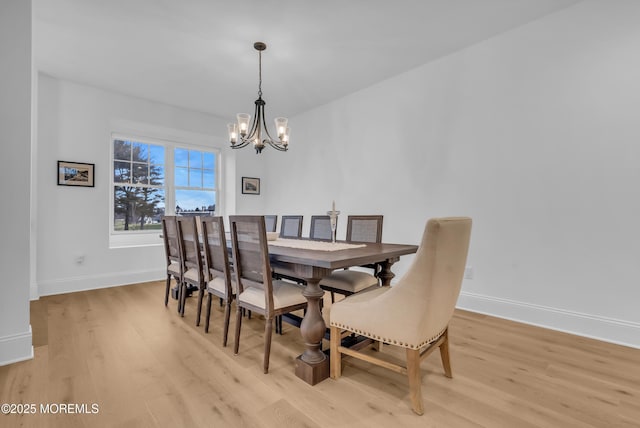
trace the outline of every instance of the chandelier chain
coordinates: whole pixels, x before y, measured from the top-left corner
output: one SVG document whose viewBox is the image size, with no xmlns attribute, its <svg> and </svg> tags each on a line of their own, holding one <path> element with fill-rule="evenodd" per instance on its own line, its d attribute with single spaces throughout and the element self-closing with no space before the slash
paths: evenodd
<svg viewBox="0 0 640 428">
<path fill-rule="evenodd" d="M 261 65 L 261 51 L 257 51 L 259 52 L 259 88 L 258 95 L 260 99 L 262 96 L 262 91 L 261 86 L 262 82 Z"/>
</svg>

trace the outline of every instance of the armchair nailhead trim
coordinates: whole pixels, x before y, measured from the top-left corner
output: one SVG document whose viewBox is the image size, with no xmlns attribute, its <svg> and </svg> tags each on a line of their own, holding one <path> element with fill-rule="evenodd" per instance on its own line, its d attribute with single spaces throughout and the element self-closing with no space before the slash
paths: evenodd
<svg viewBox="0 0 640 428">
<path fill-rule="evenodd" d="M 346 330 L 351 331 L 357 334 L 368 337 L 375 340 L 415 350 L 418 350 L 431 343 L 435 341 L 441 337 L 447 329 L 447 326 L 435 336 L 417 345 L 414 345 L 392 339 L 385 338 L 377 335 L 354 328 L 343 324 L 330 322 L 330 325 L 342 329 Z"/>
</svg>

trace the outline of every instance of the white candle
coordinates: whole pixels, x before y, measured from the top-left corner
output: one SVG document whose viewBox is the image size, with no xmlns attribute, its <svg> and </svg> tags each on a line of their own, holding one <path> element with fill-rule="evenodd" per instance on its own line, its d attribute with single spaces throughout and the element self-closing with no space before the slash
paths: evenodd
<svg viewBox="0 0 640 428">
<path fill-rule="evenodd" d="M 332 211 L 335 212 L 335 201 L 334 199 L 332 206 Z"/>
</svg>

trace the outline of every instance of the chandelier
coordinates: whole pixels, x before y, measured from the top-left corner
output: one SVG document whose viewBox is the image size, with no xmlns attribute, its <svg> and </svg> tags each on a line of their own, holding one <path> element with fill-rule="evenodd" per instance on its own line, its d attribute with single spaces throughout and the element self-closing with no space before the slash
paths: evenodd
<svg viewBox="0 0 640 428">
<path fill-rule="evenodd" d="M 237 149 L 245 147 L 251 143 L 256 151 L 256 153 L 261 153 L 265 146 L 267 144 L 279 151 L 287 151 L 288 147 L 290 128 L 287 127 L 288 119 L 283 117 L 279 117 L 274 119 L 277 135 L 277 140 L 270 136 L 266 124 L 264 110 L 265 102 L 262 98 L 261 54 L 266 48 L 266 44 L 261 42 L 256 42 L 253 47 L 259 52 L 259 75 L 258 98 L 255 102 L 255 108 L 253 120 L 250 127 L 251 115 L 244 113 L 237 114 L 237 123 L 228 123 L 229 140 L 233 149 Z"/>
</svg>

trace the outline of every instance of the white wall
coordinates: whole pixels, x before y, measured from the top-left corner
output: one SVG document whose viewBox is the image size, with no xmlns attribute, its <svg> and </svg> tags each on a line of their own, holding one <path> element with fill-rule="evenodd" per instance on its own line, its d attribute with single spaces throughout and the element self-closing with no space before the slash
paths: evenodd
<svg viewBox="0 0 640 428">
<path fill-rule="evenodd" d="M 157 246 L 126 248 L 109 248 L 110 141 L 112 131 L 139 131 L 139 135 L 216 147 L 226 147 L 226 123 L 209 115 L 177 108 L 61 80 L 41 74 L 38 82 L 37 207 L 37 282 L 39 296 L 158 279 L 164 276 L 164 251 L 159 238 Z M 95 188 L 57 186 L 56 171 L 58 160 L 95 163 Z M 235 173 L 233 162 L 223 164 L 222 177 Z M 220 204 L 233 212 L 236 202 L 233 197 Z M 84 254 L 84 264 L 75 264 L 75 257 Z M 233 193 L 234 183 L 226 183 Z M 227 150 L 223 149 L 223 159 L 227 159 Z"/>
<path fill-rule="evenodd" d="M 266 193 L 270 187 L 269 182 L 263 179 L 268 170 L 269 160 L 274 153 L 268 153 L 269 149 L 265 148 L 261 154 L 257 154 L 251 147 L 244 147 L 246 148 L 233 150 L 237 163 L 237 169 L 236 174 L 237 178 L 236 211 L 239 214 L 264 214 L 263 207 L 267 198 Z M 252 177 L 260 179 L 261 187 L 259 195 L 249 194 L 242 194 L 241 189 L 241 183 L 242 177 Z"/>
<path fill-rule="evenodd" d="M 263 213 L 303 213 L 307 232 L 310 215 L 327 211 L 333 199 L 342 213 L 338 236 L 344 236 L 347 214 L 384 213 L 384 241 L 418 243 L 426 220 L 433 216 L 468 215 L 475 220 L 468 263 L 474 270 L 474 278 L 465 280 L 460 307 L 640 347 L 640 287 L 636 286 L 640 277 L 640 192 L 640 143 L 640 24 L 640 3 L 631 1 L 602 2 L 587 1 L 376 85 L 291 120 L 292 139 L 290 152 L 271 156 L 264 172 L 265 193 Z M 408 257 L 394 269 L 401 274 L 408 264 Z"/>
<path fill-rule="evenodd" d="M 0 285 L 0 366 L 33 357 L 32 336 L 29 322 L 30 226 L 30 213 L 31 99 L 32 54 L 31 43 L 31 0 L 7 0 L 0 3 L 0 101 L 0 133 L 3 163 L 0 173 L 0 192 L 3 202 L 3 208 L 0 212 L 1 235 L 0 242 L 0 270 L 3 276 Z"/>
</svg>

